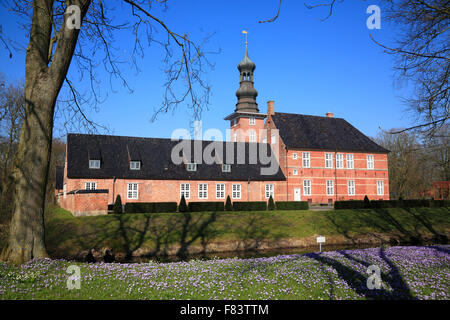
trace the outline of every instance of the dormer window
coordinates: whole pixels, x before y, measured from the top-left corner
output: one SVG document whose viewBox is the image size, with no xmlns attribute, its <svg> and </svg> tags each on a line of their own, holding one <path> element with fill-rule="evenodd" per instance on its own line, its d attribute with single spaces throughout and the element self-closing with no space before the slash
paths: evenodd
<svg viewBox="0 0 450 320">
<path fill-rule="evenodd" d="M 197 164 L 195 163 L 188 163 L 187 166 L 187 171 L 196 171 L 197 169 Z"/>
<path fill-rule="evenodd" d="M 100 160 L 89 160 L 89 168 L 92 169 L 100 169 Z"/>
<path fill-rule="evenodd" d="M 229 164 L 222 164 L 222 172 L 231 172 L 231 165 Z"/>
<path fill-rule="evenodd" d="M 140 170 L 141 166 L 141 162 L 139 161 L 130 161 L 130 170 Z"/>
</svg>

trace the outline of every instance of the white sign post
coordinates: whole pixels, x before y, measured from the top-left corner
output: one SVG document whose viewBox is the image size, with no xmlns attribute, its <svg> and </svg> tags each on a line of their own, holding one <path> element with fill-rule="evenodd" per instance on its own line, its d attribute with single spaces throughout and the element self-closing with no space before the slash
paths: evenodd
<svg viewBox="0 0 450 320">
<path fill-rule="evenodd" d="M 322 243 L 325 243 L 326 239 L 326 238 L 322 236 L 318 236 L 320 237 L 317 237 L 317 243 L 319 243 L 319 248 L 321 253 L 321 247 Z"/>
</svg>

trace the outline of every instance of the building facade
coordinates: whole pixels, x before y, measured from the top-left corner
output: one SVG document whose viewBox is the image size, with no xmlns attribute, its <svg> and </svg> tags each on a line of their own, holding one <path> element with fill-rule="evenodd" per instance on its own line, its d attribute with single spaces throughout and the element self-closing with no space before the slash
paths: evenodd
<svg viewBox="0 0 450 320">
<path fill-rule="evenodd" d="M 254 71 L 256 66 L 250 59 L 246 48 L 244 59 L 237 65 L 240 73 L 240 86 L 236 93 L 238 100 L 234 112 L 224 118 L 230 122 L 230 141 L 226 142 L 191 140 L 181 140 L 74 134 L 68 134 L 65 166 L 57 171 L 57 192 L 60 205 L 77 215 L 104 214 L 119 194 L 123 202 L 178 202 L 183 194 L 187 201 L 225 201 L 228 196 L 234 201 L 267 201 L 271 195 L 275 201 L 307 201 L 311 203 L 332 203 L 338 200 L 363 199 L 366 195 L 371 199 L 389 199 L 389 186 L 387 150 L 378 145 L 346 121 L 328 112 L 324 117 L 275 112 L 275 104 L 272 100 L 267 103 L 267 113 L 261 113 L 256 102 L 257 92 L 254 87 Z"/>
</svg>

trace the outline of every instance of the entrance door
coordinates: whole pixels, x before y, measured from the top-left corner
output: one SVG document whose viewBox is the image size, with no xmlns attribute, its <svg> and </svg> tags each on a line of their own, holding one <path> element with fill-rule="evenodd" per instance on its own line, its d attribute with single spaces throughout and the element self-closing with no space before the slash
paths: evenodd
<svg viewBox="0 0 450 320">
<path fill-rule="evenodd" d="M 301 194 L 300 190 L 302 189 L 298 188 L 295 188 L 294 191 L 294 201 L 301 201 Z"/>
</svg>

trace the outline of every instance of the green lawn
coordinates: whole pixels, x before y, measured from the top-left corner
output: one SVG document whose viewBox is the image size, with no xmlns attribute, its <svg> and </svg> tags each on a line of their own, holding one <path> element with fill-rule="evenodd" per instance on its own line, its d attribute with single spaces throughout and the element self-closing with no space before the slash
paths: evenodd
<svg viewBox="0 0 450 320">
<path fill-rule="evenodd" d="M 194 246 L 199 247 L 213 243 L 238 243 L 241 248 L 257 248 L 261 241 L 270 241 L 274 243 L 283 239 L 302 239 L 313 244 L 317 235 L 325 235 L 328 243 L 357 242 L 368 237 L 376 241 L 381 235 L 386 239 L 395 238 L 405 243 L 417 241 L 423 238 L 431 238 L 444 239 L 449 236 L 450 224 L 450 208 L 374 209 L 326 211 L 287 211 L 241 212 L 193 213 L 189 215 L 174 213 L 128 214 L 88 217 L 73 217 L 69 212 L 57 207 L 50 207 L 46 213 L 46 239 L 48 250 L 52 257 L 72 257 L 91 247 L 101 248 L 107 246 L 113 247 L 116 252 L 134 253 L 145 248 L 151 254 L 163 254 L 169 252 L 172 246 L 188 250 Z"/>
<path fill-rule="evenodd" d="M 170 263 L 112 264 L 99 263 L 91 264 L 48 259 L 32 261 L 21 266 L 13 267 L 0 262 L 0 299 L 258 299 L 449 299 L 450 246 L 435 246 L 431 247 L 396 247 L 341 251 L 251 259 L 224 259 Z M 380 286 L 374 288 L 367 272 L 369 266 L 377 266 L 380 271 Z M 79 267 L 79 273 L 73 278 L 69 279 L 70 274 L 74 275 L 73 271 L 67 272 L 69 266 Z M 68 289 L 68 283 L 73 285 L 72 289 Z M 75 287 L 78 279 L 79 289 Z"/>
</svg>

